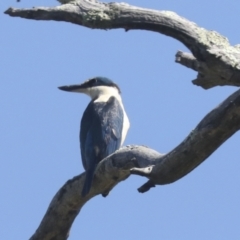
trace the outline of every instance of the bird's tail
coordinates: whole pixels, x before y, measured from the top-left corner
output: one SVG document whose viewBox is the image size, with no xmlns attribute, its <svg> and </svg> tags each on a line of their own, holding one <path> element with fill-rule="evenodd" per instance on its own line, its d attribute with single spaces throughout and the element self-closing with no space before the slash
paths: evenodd
<svg viewBox="0 0 240 240">
<path fill-rule="evenodd" d="M 84 197 L 89 193 L 92 183 L 95 170 L 96 167 L 94 165 L 94 167 L 87 170 L 86 173 L 85 181 L 83 186 L 81 196 Z"/>
</svg>

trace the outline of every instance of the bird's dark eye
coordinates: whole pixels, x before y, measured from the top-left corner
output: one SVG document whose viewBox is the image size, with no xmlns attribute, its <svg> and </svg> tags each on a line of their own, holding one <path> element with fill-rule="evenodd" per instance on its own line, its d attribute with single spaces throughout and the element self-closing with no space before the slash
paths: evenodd
<svg viewBox="0 0 240 240">
<path fill-rule="evenodd" d="M 94 78 L 90 80 L 89 81 L 89 86 L 92 87 L 96 85 L 97 81 L 97 80 L 98 79 Z"/>
</svg>

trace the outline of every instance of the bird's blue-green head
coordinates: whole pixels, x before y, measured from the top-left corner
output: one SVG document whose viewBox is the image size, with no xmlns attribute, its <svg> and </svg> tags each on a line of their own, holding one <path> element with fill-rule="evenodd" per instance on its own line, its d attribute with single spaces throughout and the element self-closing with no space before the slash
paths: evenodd
<svg viewBox="0 0 240 240">
<path fill-rule="evenodd" d="M 120 95 L 121 92 L 119 86 L 111 80 L 109 78 L 103 77 L 95 77 L 88 80 L 81 84 L 79 84 L 64 86 L 59 87 L 60 90 L 72 92 L 84 93 L 88 95 L 93 99 L 102 95 Z"/>
</svg>

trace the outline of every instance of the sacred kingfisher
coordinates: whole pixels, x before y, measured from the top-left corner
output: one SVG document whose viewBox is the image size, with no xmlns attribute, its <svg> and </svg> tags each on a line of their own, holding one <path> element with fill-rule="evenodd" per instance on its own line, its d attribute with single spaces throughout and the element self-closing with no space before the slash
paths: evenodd
<svg viewBox="0 0 240 240">
<path fill-rule="evenodd" d="M 80 146 L 82 161 L 84 167 L 86 171 L 86 176 L 81 195 L 84 197 L 89 193 L 92 183 L 96 166 L 100 161 L 120 148 L 124 141 L 130 125 L 130 123 L 124 108 L 122 101 L 120 87 L 108 78 L 102 77 L 94 77 L 80 84 L 58 87 L 62 90 L 71 92 L 84 93 L 90 96 L 91 100 L 84 112 L 81 120 L 79 137 L 80 139 Z"/>
</svg>

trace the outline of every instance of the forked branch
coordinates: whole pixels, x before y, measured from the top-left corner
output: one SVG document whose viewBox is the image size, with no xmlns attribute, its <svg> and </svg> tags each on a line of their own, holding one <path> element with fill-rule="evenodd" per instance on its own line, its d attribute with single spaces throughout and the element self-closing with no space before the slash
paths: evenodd
<svg viewBox="0 0 240 240">
<path fill-rule="evenodd" d="M 105 29 L 114 29 L 121 28 L 127 31 L 132 30 L 147 30 L 157 32 L 175 38 L 184 44 L 191 52 L 198 63 L 198 68 L 192 68 L 199 73 L 193 83 L 206 89 L 216 86 L 230 85 L 233 86 L 240 86 L 240 51 L 238 45 L 234 47 L 230 45 L 227 39 L 214 31 L 208 31 L 198 26 L 194 23 L 170 11 L 160 11 L 142 8 L 123 3 L 103 3 L 93 0 L 81 0 L 73 1 L 61 0 L 60 3 L 67 3 L 60 6 L 52 7 L 38 7 L 30 9 L 18 9 L 10 8 L 4 12 L 11 16 L 39 20 L 50 20 L 70 22 L 76 24 L 90 28 Z M 177 61 L 181 63 L 183 61 Z"/>
</svg>

